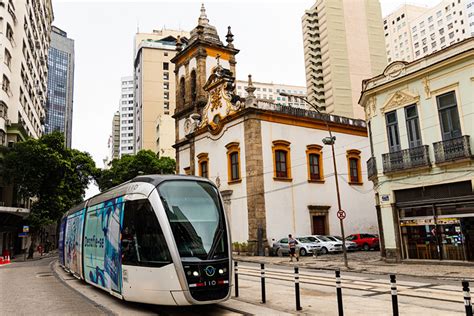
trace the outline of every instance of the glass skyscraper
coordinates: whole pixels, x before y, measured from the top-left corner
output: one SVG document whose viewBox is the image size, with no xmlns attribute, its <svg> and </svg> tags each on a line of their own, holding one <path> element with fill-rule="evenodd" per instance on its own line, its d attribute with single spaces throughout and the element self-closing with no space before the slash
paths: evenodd
<svg viewBox="0 0 474 316">
<path fill-rule="evenodd" d="M 48 56 L 48 91 L 46 107 L 46 112 L 45 131 L 47 134 L 52 132 L 58 130 L 64 133 L 67 148 L 71 148 L 72 130 L 73 102 L 74 74 L 74 40 L 67 38 L 67 33 L 58 28 L 53 26 L 51 36 L 51 43 Z"/>
</svg>

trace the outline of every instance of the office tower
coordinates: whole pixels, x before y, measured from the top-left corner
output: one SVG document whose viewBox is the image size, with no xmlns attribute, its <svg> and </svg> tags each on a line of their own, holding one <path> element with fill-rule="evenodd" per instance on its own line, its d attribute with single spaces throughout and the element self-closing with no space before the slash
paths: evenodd
<svg viewBox="0 0 474 316">
<path fill-rule="evenodd" d="M 48 92 L 46 106 L 46 113 L 45 132 L 50 133 L 56 130 L 63 132 L 65 136 L 66 147 L 71 149 L 72 131 L 73 105 L 74 75 L 74 40 L 67 37 L 67 33 L 57 27 L 53 26 L 51 36 L 51 45 L 49 49 L 48 60 Z"/>
</svg>

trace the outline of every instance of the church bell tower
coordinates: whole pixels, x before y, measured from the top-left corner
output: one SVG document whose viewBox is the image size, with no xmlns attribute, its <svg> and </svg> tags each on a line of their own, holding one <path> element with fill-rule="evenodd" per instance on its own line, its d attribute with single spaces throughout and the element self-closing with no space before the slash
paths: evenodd
<svg viewBox="0 0 474 316">
<path fill-rule="evenodd" d="M 235 68 L 236 64 L 235 55 L 240 51 L 234 48 L 233 41 L 233 36 L 229 25 L 226 37 L 226 46 L 222 43 L 215 27 L 209 24 L 204 4 L 202 4 L 197 26 L 191 31 L 189 40 L 178 38 L 176 46 L 177 52 L 176 56 L 171 60 L 175 65 L 176 87 L 176 108 L 174 116 L 176 124 L 193 112 L 199 113 L 206 104 L 208 98 L 207 93 L 203 88 L 207 80 L 216 66 L 220 65 L 224 68 L 229 69 L 235 78 Z"/>
</svg>

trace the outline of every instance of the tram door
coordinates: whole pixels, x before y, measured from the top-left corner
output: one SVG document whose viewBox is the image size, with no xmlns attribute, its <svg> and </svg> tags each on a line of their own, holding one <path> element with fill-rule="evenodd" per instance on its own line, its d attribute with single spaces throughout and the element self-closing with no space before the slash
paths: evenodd
<svg viewBox="0 0 474 316">
<path fill-rule="evenodd" d="M 121 254 L 120 236 L 123 208 L 123 204 L 122 196 L 93 206 L 87 209 L 86 222 L 84 234 L 84 272 L 86 281 L 93 283 L 107 290 L 118 293 L 122 293 Z"/>
</svg>

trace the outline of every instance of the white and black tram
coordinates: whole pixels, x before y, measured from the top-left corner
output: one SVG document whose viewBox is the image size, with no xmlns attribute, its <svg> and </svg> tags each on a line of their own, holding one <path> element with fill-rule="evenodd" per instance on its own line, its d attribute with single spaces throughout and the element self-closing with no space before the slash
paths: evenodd
<svg viewBox="0 0 474 316">
<path fill-rule="evenodd" d="M 88 283 L 103 289 L 113 295 L 128 301 L 165 305 L 181 305 L 208 304 L 223 301 L 230 297 L 231 279 L 231 243 L 228 224 L 219 192 L 213 183 L 204 178 L 174 175 L 150 175 L 137 177 L 132 180 L 91 198 L 67 212 L 61 222 L 59 242 L 59 259 L 62 266 L 68 271 Z"/>
</svg>

